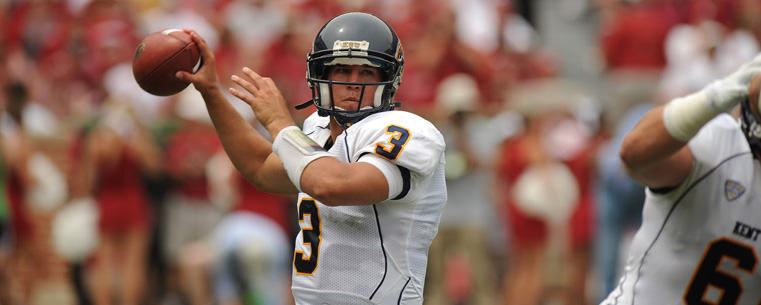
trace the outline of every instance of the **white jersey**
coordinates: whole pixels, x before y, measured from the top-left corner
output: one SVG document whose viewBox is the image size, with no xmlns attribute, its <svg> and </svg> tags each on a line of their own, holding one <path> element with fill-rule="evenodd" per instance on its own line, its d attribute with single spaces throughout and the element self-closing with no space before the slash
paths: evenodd
<svg viewBox="0 0 761 305">
<path fill-rule="evenodd" d="M 444 175 L 444 153 L 445 145 L 442 135 L 430 122 L 412 113 L 401 111 L 389 111 L 370 115 L 346 129 L 329 149 L 329 153 L 344 162 L 368 162 L 379 168 L 387 178 L 390 190 L 388 200 L 372 205 L 330 207 L 323 204 L 304 193 L 299 193 L 298 210 L 301 230 L 296 238 L 293 270 L 292 293 L 297 304 L 422 304 L 428 249 L 438 229 L 441 214 L 447 199 Z M 304 123 L 303 132 L 322 146 L 330 137 L 329 118 L 313 114 Z"/>
<path fill-rule="evenodd" d="M 761 166 L 753 157 L 748 144 L 736 121 L 730 115 L 722 114 L 704 127 L 689 143 L 694 156 L 693 169 L 686 181 L 675 189 L 660 195 L 648 189 L 643 214 L 643 223 L 633 240 L 626 268 L 617 288 L 601 303 L 608 305 L 616 304 L 627 305 L 709 304 L 758 305 L 761 301 L 761 268 L 757 267 L 761 258 L 761 199 Z"/>
</svg>

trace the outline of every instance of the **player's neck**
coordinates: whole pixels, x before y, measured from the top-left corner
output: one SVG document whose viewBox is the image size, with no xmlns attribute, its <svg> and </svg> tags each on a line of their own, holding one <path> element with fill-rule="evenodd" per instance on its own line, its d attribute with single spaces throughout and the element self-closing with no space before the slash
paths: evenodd
<svg viewBox="0 0 761 305">
<path fill-rule="evenodd" d="M 338 124 L 335 119 L 331 117 L 330 123 L 331 137 L 334 143 L 339 135 L 346 129 L 339 124 Z"/>
</svg>

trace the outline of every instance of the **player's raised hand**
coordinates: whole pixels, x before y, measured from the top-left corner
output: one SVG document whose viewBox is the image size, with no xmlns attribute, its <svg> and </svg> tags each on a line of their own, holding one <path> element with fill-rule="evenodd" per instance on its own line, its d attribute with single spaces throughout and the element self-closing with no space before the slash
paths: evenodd
<svg viewBox="0 0 761 305">
<path fill-rule="evenodd" d="M 288 110 L 286 101 L 272 79 L 261 76 L 245 66 L 242 70 L 244 77 L 232 75 L 230 79 L 248 92 L 248 93 L 243 92 L 234 88 L 230 88 L 230 93 L 247 103 L 253 110 L 260 123 L 268 129 L 274 138 L 281 129 L 295 124 Z"/>
<path fill-rule="evenodd" d="M 709 85 L 705 90 L 708 101 L 708 105 L 716 112 L 722 112 L 729 111 L 737 105 L 744 99 L 748 97 L 748 91 L 751 79 L 755 76 L 761 74 L 761 53 L 752 60 L 744 64 L 734 72 L 728 76 Z"/>
<path fill-rule="evenodd" d="M 194 74 L 183 71 L 179 71 L 175 74 L 178 79 L 192 83 L 198 91 L 204 94 L 208 93 L 211 90 L 218 88 L 214 54 L 203 38 L 196 31 L 185 28 L 183 31 L 189 34 L 200 50 L 200 54 L 202 59 L 202 65 L 198 71 Z"/>
</svg>

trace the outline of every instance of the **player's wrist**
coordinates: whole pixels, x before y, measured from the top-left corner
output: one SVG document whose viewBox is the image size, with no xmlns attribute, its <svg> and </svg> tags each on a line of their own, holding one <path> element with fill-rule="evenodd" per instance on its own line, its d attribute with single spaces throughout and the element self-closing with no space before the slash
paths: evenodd
<svg viewBox="0 0 761 305">
<path fill-rule="evenodd" d="M 274 120 L 271 122 L 263 124 L 268 131 L 274 140 L 284 129 L 291 127 L 298 128 L 293 120 L 288 120 L 283 119 L 279 120 Z"/>
<path fill-rule="evenodd" d="M 698 133 L 703 126 L 719 114 L 730 110 L 738 104 L 742 94 L 735 85 L 729 85 L 723 81 L 716 81 L 702 90 L 686 96 L 674 99 L 665 105 L 663 113 L 663 122 L 670 135 L 675 139 L 683 142 L 687 142 Z"/>
<path fill-rule="evenodd" d="M 296 126 L 288 126 L 279 131 L 274 139 L 272 148 L 274 153 L 280 158 L 283 165 L 290 180 L 297 189 L 301 192 L 300 180 L 304 170 L 308 164 L 317 159 L 324 157 L 332 157 L 325 149 L 309 138 Z"/>
</svg>

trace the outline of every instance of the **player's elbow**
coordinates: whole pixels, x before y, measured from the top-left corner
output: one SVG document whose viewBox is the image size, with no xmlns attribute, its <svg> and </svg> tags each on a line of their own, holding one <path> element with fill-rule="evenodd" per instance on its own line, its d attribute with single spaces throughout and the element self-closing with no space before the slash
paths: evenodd
<svg viewBox="0 0 761 305">
<path fill-rule="evenodd" d="M 634 163 L 636 159 L 636 155 L 633 151 L 629 140 L 627 142 L 625 138 L 621 145 L 619 153 L 619 157 L 624 166 L 624 167 L 628 168 Z"/>
<path fill-rule="evenodd" d="M 315 199 L 328 206 L 339 206 L 344 204 L 342 197 L 342 188 L 326 179 L 316 179 L 312 181 L 305 181 L 306 179 L 301 181 L 303 191 Z"/>
<path fill-rule="evenodd" d="M 647 157 L 644 153 L 643 148 L 644 143 L 639 143 L 635 137 L 630 136 L 626 136 L 623 140 L 621 144 L 619 153 L 619 157 L 624 167 L 630 170 L 644 167 L 647 162 Z"/>
</svg>

